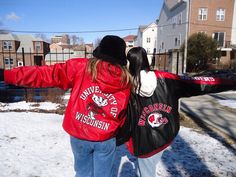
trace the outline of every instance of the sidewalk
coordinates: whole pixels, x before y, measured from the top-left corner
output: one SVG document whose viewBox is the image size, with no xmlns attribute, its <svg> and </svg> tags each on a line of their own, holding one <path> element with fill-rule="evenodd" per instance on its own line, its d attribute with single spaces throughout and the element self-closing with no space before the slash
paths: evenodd
<svg viewBox="0 0 236 177">
<path fill-rule="evenodd" d="M 213 94 L 198 96 L 187 98 L 181 98 L 179 101 L 179 109 L 180 113 L 181 111 L 187 114 L 192 116 L 195 119 L 205 124 L 212 126 L 217 129 L 236 140 L 236 91 L 227 91 L 229 92 L 224 92 Z"/>
</svg>

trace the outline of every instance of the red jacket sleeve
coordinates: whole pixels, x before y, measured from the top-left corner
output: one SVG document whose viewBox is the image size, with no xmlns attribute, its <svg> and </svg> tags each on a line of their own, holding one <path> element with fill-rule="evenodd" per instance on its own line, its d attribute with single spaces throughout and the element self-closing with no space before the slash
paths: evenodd
<svg viewBox="0 0 236 177">
<path fill-rule="evenodd" d="M 65 63 L 59 63 L 54 65 L 48 66 L 27 66 L 23 67 L 15 68 L 11 70 L 5 70 L 4 73 L 4 81 L 9 84 L 18 85 L 16 86 L 34 87 L 32 88 L 41 87 L 58 87 L 66 90 L 72 87 L 76 76 L 83 72 L 86 67 L 87 59 L 73 59 L 69 60 Z"/>
</svg>

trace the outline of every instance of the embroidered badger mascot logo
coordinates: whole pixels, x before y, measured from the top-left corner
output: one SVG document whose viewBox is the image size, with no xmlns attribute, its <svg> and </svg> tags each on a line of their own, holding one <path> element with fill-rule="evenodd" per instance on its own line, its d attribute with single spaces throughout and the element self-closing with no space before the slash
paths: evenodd
<svg viewBox="0 0 236 177">
<path fill-rule="evenodd" d="M 95 118 L 96 120 L 95 116 L 96 114 L 100 114 L 104 117 L 105 117 L 105 113 L 103 109 L 101 108 L 107 106 L 108 104 L 108 100 L 102 97 L 95 94 L 93 94 L 92 98 L 87 105 L 87 109 L 89 112 L 88 114 L 90 118 L 94 120 Z"/>
</svg>

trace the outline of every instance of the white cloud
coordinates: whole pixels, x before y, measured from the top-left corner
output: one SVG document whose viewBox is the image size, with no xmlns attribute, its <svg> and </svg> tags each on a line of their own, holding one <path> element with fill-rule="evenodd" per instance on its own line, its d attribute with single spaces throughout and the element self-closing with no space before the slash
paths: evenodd
<svg viewBox="0 0 236 177">
<path fill-rule="evenodd" d="M 11 12 L 10 14 L 6 15 L 6 19 L 9 20 L 17 21 L 21 19 L 22 18 L 14 13 L 16 12 Z"/>
</svg>

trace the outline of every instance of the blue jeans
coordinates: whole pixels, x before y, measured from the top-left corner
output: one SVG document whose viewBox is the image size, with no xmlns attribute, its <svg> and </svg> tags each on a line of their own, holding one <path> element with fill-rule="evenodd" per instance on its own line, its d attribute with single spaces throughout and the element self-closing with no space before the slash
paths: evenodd
<svg viewBox="0 0 236 177">
<path fill-rule="evenodd" d="M 112 169 L 115 157 L 116 142 L 115 138 L 110 139 L 102 142 L 94 142 L 82 140 L 75 138 L 71 136 L 71 145 L 74 156 L 74 168 L 76 173 L 76 177 L 110 177 L 112 174 Z"/>
<path fill-rule="evenodd" d="M 150 157 L 146 158 L 138 158 L 138 164 L 139 172 L 138 176 L 143 177 L 156 177 L 156 168 L 157 164 L 161 161 L 161 156 L 162 158 L 163 151 L 160 152 Z"/>
</svg>

